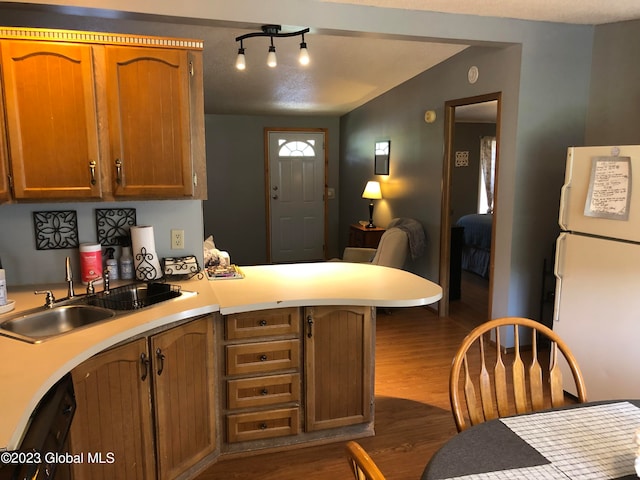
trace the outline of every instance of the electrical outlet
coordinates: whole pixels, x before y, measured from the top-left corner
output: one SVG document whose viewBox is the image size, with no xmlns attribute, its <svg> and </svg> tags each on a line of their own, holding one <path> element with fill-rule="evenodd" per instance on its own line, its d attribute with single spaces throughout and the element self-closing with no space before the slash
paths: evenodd
<svg viewBox="0 0 640 480">
<path fill-rule="evenodd" d="M 171 249 L 184 249 L 184 230 L 180 229 L 172 229 L 171 232 Z"/>
</svg>

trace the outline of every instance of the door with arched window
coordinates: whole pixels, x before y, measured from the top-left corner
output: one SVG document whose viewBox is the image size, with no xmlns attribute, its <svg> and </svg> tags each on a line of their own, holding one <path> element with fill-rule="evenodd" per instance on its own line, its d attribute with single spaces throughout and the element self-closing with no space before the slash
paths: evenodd
<svg viewBox="0 0 640 480">
<path fill-rule="evenodd" d="M 268 131 L 267 191 L 268 195 L 268 224 L 269 262 L 276 263 L 314 261 L 323 260 L 325 256 L 325 177 L 326 173 L 325 132 L 320 130 L 310 131 Z"/>
</svg>

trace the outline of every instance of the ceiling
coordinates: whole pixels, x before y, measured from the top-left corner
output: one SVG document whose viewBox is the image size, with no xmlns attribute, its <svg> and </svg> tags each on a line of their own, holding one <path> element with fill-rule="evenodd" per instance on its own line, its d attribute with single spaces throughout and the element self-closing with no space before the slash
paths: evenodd
<svg viewBox="0 0 640 480">
<path fill-rule="evenodd" d="M 260 29 L 258 25 L 252 30 L 216 29 L 211 38 L 205 38 L 205 50 L 215 50 L 216 55 L 206 55 L 205 79 L 207 83 L 205 100 L 207 113 L 341 115 L 352 110 L 465 49 L 469 45 L 432 43 L 424 41 L 351 36 L 328 35 L 311 32 L 305 36 L 312 62 L 306 67 L 300 67 L 297 62 L 300 37 L 275 39 L 279 65 L 274 70 L 266 66 L 266 56 L 269 43 L 267 38 L 251 38 L 244 42 L 247 69 L 242 72 L 235 70 L 234 64 L 238 46 L 234 39 L 240 35 Z M 487 0 L 480 2 L 474 0 L 320 0 L 333 3 L 346 3 L 379 7 L 432 11 L 581 24 L 599 24 L 640 18 L 640 0 Z"/>
<path fill-rule="evenodd" d="M 299 65 L 298 56 L 301 37 L 274 39 L 278 62 L 275 68 L 268 67 L 265 63 L 270 40 L 265 37 L 250 38 L 243 41 L 247 68 L 240 72 L 234 67 L 239 45 L 234 41 L 237 36 L 261 30 L 258 26 L 253 30 L 218 27 L 207 30 L 205 39 L 205 109 L 207 113 L 226 114 L 268 114 L 343 115 L 465 49 L 467 45 L 442 44 L 416 41 L 310 33 L 305 35 L 311 62 L 306 68 Z M 283 28 L 282 33 L 295 31 Z"/>
<path fill-rule="evenodd" d="M 199 22 L 164 18 L 170 25 L 161 28 L 164 35 L 203 39 L 204 43 L 205 112 L 209 114 L 282 115 L 343 115 L 465 49 L 469 45 L 434 43 L 423 40 L 354 35 L 350 32 L 328 33 L 312 31 L 305 36 L 311 60 L 309 66 L 301 67 L 297 61 L 300 37 L 274 38 L 279 64 L 275 69 L 265 66 L 269 39 L 264 37 L 250 38 L 244 41 L 247 69 L 239 72 L 234 65 L 239 45 L 234 38 L 260 29 L 261 25 L 216 22 L 205 27 Z M 336 0 L 316 0 L 322 2 L 355 4 L 368 6 L 418 10 L 582 24 L 598 24 L 640 18 L 640 0 L 482 0 Z M 101 9 L 87 16 L 86 8 L 77 16 L 73 27 L 59 27 L 92 30 L 104 28 L 124 28 L 125 23 L 114 26 L 106 20 L 117 17 L 126 22 L 126 14 L 113 15 L 110 4 L 117 5 L 116 0 L 101 0 Z M 56 8 L 44 5 L 48 0 L 33 0 L 16 4 L 21 8 Z M 84 2 L 76 0 L 56 0 L 58 4 L 79 5 Z M 139 23 L 130 27 L 129 33 L 159 34 L 139 31 Z M 293 27 L 283 28 L 282 33 L 292 31 Z M 14 2 L 0 2 L 7 6 Z"/>
<path fill-rule="evenodd" d="M 330 3 L 341 3 L 403 9 L 432 11 L 445 13 L 464 14 L 541 21 L 595 25 L 636 19 L 640 18 L 640 2 L 636 0 L 488 0 L 481 1 L 475 0 L 321 0 Z"/>
</svg>

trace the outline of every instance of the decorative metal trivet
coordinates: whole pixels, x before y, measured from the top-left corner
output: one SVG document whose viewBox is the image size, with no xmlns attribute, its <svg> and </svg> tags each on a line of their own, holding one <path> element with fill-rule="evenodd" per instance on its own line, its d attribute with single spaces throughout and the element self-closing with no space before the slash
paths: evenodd
<svg viewBox="0 0 640 480">
<path fill-rule="evenodd" d="M 79 246 L 78 233 L 77 212 L 73 210 L 71 211 L 45 211 L 33 212 L 34 226 L 36 249 L 41 250 L 63 249 L 76 248 Z"/>
<path fill-rule="evenodd" d="M 118 208 L 116 209 L 95 209 L 97 235 L 98 243 L 104 246 L 108 246 L 119 245 L 119 237 L 123 237 L 129 236 L 129 228 L 136 225 L 136 208 Z"/>
</svg>

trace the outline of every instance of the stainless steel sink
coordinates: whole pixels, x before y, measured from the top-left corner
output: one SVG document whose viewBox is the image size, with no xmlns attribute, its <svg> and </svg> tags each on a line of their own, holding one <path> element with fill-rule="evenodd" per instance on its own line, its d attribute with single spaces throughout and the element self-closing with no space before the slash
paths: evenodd
<svg viewBox="0 0 640 480">
<path fill-rule="evenodd" d="M 157 282 L 149 283 L 136 283 L 89 295 L 84 295 L 64 300 L 49 309 L 42 307 L 13 315 L 0 323 L 0 335 L 6 336 L 31 343 L 40 343 L 48 339 L 119 316 L 175 298 L 187 298 L 198 293 L 181 291 L 180 286 Z"/>
<path fill-rule="evenodd" d="M 114 317 L 117 313 L 109 309 L 88 305 L 64 305 L 45 310 L 41 309 L 20 314 L 0 323 L 0 334 L 32 343 L 39 343 L 49 338 L 73 331 Z"/>
<path fill-rule="evenodd" d="M 91 297 L 87 300 L 89 304 L 114 310 L 123 311 L 135 310 L 153 305 L 182 296 L 184 292 L 181 292 L 180 286 L 158 282 L 151 282 L 149 283 L 136 283 L 114 288 L 105 292 L 100 292 Z"/>
</svg>

